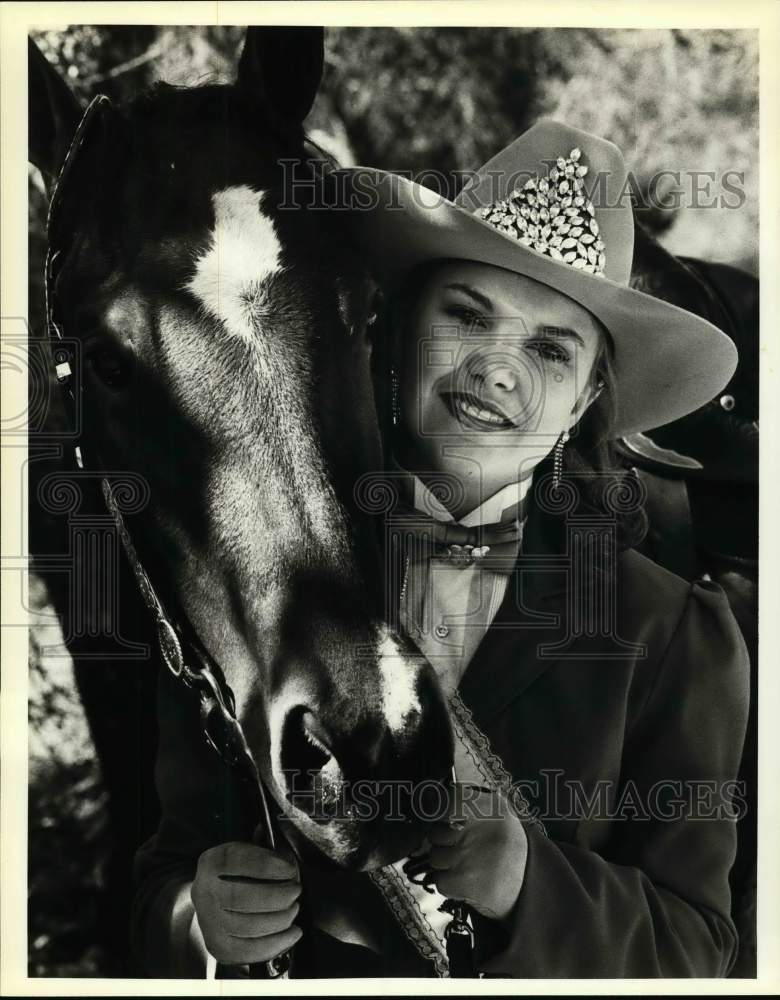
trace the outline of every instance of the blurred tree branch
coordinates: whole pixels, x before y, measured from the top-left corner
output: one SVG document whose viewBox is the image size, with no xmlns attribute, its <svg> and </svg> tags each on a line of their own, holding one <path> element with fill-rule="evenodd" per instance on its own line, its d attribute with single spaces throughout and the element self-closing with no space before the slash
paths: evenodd
<svg viewBox="0 0 780 1000">
<path fill-rule="evenodd" d="M 155 60 L 163 54 L 165 46 L 159 42 L 151 46 L 142 54 L 104 72 L 92 75 L 83 81 L 84 87 L 91 87 L 108 80 L 112 80 L 124 74 L 135 70 Z"/>
</svg>

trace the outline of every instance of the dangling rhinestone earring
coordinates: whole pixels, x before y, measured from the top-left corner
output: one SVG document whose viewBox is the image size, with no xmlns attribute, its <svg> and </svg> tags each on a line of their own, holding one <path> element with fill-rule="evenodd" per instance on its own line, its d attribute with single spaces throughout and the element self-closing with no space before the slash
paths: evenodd
<svg viewBox="0 0 780 1000">
<path fill-rule="evenodd" d="M 390 371 L 391 381 L 391 414 L 393 426 L 397 426 L 400 422 L 399 384 L 397 372 L 394 368 Z"/>
<path fill-rule="evenodd" d="M 557 491 L 561 483 L 561 479 L 564 448 L 570 437 L 569 432 L 564 431 L 555 445 L 553 459 L 553 489 Z"/>
</svg>

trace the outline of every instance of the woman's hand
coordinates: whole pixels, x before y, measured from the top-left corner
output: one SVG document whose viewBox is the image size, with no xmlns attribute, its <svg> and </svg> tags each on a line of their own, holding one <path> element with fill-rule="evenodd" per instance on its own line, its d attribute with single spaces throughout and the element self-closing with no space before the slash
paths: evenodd
<svg viewBox="0 0 780 1000">
<path fill-rule="evenodd" d="M 509 915 L 517 900 L 523 883 L 527 853 L 526 834 L 521 822 L 502 794 L 485 791 L 463 805 L 459 812 L 459 818 L 435 824 L 429 835 L 431 846 L 429 860 L 432 878 L 441 893 L 451 898 L 463 900 L 484 916 L 501 921 Z"/>
<path fill-rule="evenodd" d="M 191 894 L 199 925 L 208 951 L 220 963 L 232 965 L 250 964 L 267 961 L 292 947 L 301 938 L 301 931 L 294 923 L 299 908 L 298 899 L 301 889 L 297 864 L 291 855 L 271 851 L 249 843 L 232 842 L 209 849 L 201 854 Z"/>
</svg>

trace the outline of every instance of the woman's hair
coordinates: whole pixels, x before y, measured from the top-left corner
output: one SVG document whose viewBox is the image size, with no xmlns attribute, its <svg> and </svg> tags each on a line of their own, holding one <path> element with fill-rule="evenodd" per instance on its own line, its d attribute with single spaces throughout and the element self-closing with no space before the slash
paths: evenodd
<svg viewBox="0 0 780 1000">
<path fill-rule="evenodd" d="M 552 495 L 553 456 L 551 452 L 534 470 L 534 500 L 543 522 L 543 529 L 550 537 L 555 548 L 562 550 L 566 547 L 567 515 L 614 522 L 617 551 L 639 545 L 647 530 L 647 521 L 644 511 L 638 502 L 639 490 L 632 473 L 617 464 L 611 442 L 616 410 L 615 382 L 612 341 L 608 331 L 599 324 L 602 331 L 601 345 L 592 370 L 590 384 L 598 393 L 576 425 L 563 452 L 562 482 L 564 497 Z M 382 432 L 385 441 L 392 442 L 390 371 L 399 369 L 401 339 L 408 325 L 415 303 L 430 274 L 441 261 L 432 261 L 411 270 L 401 285 L 389 293 L 383 309 L 374 352 L 375 380 Z"/>
<path fill-rule="evenodd" d="M 633 472 L 617 463 L 612 442 L 617 403 L 613 358 L 614 350 L 610 333 L 599 323 L 602 334 L 600 348 L 592 369 L 589 387 L 598 390 L 598 394 L 588 407 L 572 431 L 570 440 L 563 451 L 562 482 L 574 487 L 571 493 L 573 505 L 565 512 L 572 515 L 615 520 L 617 551 L 639 545 L 647 532 L 647 518 L 640 502 L 641 493 Z M 548 456 L 535 470 L 534 477 L 538 503 L 554 523 L 548 526 L 557 534 L 566 528 L 559 513 L 556 517 L 557 503 L 545 504 L 542 498 L 545 492 L 541 487 L 551 473 L 552 456 Z"/>
</svg>

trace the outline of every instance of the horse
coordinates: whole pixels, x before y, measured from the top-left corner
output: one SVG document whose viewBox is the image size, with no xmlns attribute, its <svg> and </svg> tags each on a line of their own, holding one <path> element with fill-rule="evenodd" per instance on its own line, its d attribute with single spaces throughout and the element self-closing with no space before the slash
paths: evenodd
<svg viewBox="0 0 780 1000">
<path fill-rule="evenodd" d="M 314 191 L 327 189 L 331 176 L 301 125 L 316 95 L 323 67 L 322 29 L 248 28 L 235 83 L 181 88 L 160 84 L 122 105 L 99 102 L 88 125 L 64 81 L 30 43 L 30 155 L 59 201 L 49 228 L 57 265 L 48 282 L 58 328 L 77 345 L 67 364 L 81 421 L 78 474 L 97 471 L 136 575 L 140 566 L 188 655 L 209 664 L 260 784 L 296 846 L 342 868 L 366 870 L 402 856 L 420 837 L 420 823 L 362 819 L 348 807 L 355 784 L 443 781 L 452 771 L 452 736 L 448 713 L 432 668 L 384 619 L 380 546 L 375 523 L 355 495 L 355 482 L 382 466 L 368 336 L 373 283 L 346 238 L 340 213 L 319 210 Z M 346 807 L 334 815 L 322 795 L 305 795 L 324 777 L 346 797 Z M 129 480 L 138 496 L 124 511 L 112 478 Z"/>
</svg>

